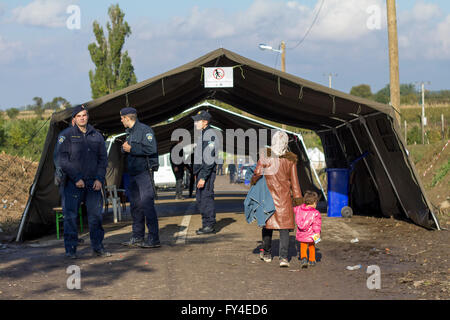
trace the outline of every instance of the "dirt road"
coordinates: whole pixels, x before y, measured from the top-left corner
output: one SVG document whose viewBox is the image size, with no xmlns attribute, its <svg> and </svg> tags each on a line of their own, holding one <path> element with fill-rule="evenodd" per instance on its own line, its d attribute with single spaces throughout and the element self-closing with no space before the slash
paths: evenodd
<svg viewBox="0 0 450 320">
<path fill-rule="evenodd" d="M 195 300 L 218 299 L 222 300 L 237 299 L 279 300 L 314 299 L 450 299 L 449 231 L 429 231 L 405 221 L 381 218 L 358 216 L 348 219 L 323 217 L 322 241 L 318 246 L 318 265 L 301 271 L 297 255 L 294 233 L 291 233 L 290 268 L 280 269 L 278 261 L 278 232 L 274 233 L 274 259 L 270 264 L 259 260 L 261 230 L 254 224 L 248 224 L 243 213 L 243 200 L 246 194 L 223 191 L 216 196 L 218 233 L 210 235 L 199 236 L 194 233 L 202 224 L 193 198 L 175 202 L 172 196 L 162 196 L 157 205 L 162 247 L 157 249 L 131 249 L 120 246 L 121 242 L 129 238 L 131 230 L 129 215 L 124 221 L 114 224 L 109 215 L 105 221 L 105 247 L 114 254 L 109 258 L 92 257 L 87 233 L 81 234 L 86 243 L 79 246 L 80 259 L 67 261 L 64 257 L 63 241 L 55 239 L 54 235 L 21 244 L 8 244 L 0 249 L 0 299 L 184 299 Z M 66 273 L 70 265 L 79 266 L 81 289 L 68 290 L 67 281 L 71 274 Z M 379 266 L 381 289 L 368 289 L 367 279 L 375 273 L 367 273 L 368 266 Z M 351 271 L 345 267 L 361 264 L 363 268 Z M 443 227 L 448 227 L 449 221 L 441 221 Z M 236 190 L 246 191 L 241 184 Z M 356 237 L 359 242 L 351 243 Z"/>
</svg>

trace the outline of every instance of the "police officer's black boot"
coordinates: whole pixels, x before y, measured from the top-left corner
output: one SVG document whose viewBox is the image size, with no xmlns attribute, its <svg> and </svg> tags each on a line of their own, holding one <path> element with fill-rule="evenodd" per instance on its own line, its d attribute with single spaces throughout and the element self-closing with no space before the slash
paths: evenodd
<svg viewBox="0 0 450 320">
<path fill-rule="evenodd" d="M 128 241 L 120 243 L 125 246 L 134 247 L 140 247 L 144 243 L 144 239 L 142 238 L 137 238 L 133 237 Z"/>
<path fill-rule="evenodd" d="M 197 230 L 196 233 L 197 235 L 208 234 L 215 233 L 215 230 L 213 226 L 205 226 L 207 227 L 203 227 Z"/>
</svg>

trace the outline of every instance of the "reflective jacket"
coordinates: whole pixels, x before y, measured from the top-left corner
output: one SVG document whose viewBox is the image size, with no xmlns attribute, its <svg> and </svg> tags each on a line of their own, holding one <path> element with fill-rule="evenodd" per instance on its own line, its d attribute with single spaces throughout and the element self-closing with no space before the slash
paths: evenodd
<svg viewBox="0 0 450 320">
<path fill-rule="evenodd" d="M 86 134 L 82 133 L 77 126 L 73 126 L 62 132 L 58 139 L 58 157 L 59 164 L 62 170 L 71 181 L 75 183 L 81 179 L 86 182 L 87 181 L 99 180 L 104 185 L 107 163 L 107 153 L 104 139 L 102 135 L 95 130 L 92 126 L 88 124 Z"/>
<path fill-rule="evenodd" d="M 137 120 L 133 127 L 125 130 L 128 134 L 127 139 L 128 144 L 131 146 L 131 151 L 127 154 L 128 162 L 128 173 L 133 176 L 149 169 L 149 165 L 156 172 L 159 166 L 158 159 L 157 143 L 154 132 L 152 128 L 138 121 Z"/>
</svg>

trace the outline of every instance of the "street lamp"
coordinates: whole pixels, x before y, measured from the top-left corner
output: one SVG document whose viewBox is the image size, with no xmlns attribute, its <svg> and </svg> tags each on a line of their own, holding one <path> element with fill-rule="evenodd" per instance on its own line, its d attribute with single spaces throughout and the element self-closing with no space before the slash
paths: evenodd
<svg viewBox="0 0 450 320">
<path fill-rule="evenodd" d="M 264 51 L 264 50 L 268 50 L 273 51 L 279 53 L 281 53 L 281 70 L 284 72 L 286 72 L 285 62 L 285 58 L 286 46 L 284 41 L 281 41 L 280 48 L 279 50 L 275 49 L 271 46 L 264 44 L 259 44 L 259 48 Z"/>
<path fill-rule="evenodd" d="M 279 50 L 275 49 L 274 50 L 271 46 L 264 44 L 259 44 L 259 48 L 264 51 L 264 50 L 268 50 L 273 51 L 279 53 L 281 53 L 281 68 L 282 72 L 286 72 L 285 58 L 286 46 L 284 41 L 281 41 Z M 282 124 L 282 129 L 286 130 L 286 128 L 287 128 L 285 124 Z"/>
</svg>

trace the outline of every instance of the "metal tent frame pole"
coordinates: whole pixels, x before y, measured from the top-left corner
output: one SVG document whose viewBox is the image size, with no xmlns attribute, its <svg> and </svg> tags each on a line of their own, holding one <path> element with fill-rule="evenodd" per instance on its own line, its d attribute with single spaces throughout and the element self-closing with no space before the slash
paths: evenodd
<svg viewBox="0 0 450 320">
<path fill-rule="evenodd" d="M 422 189 L 421 183 L 417 178 L 417 177 L 412 168 L 412 165 L 409 158 L 408 153 L 405 146 L 401 141 L 399 136 L 394 128 L 392 128 L 392 129 L 397 140 L 397 141 L 401 147 L 404 156 L 406 156 L 407 160 L 410 165 L 410 170 L 413 174 L 412 175 L 421 189 Z M 430 212 L 439 232 L 441 229 L 439 222 L 431 209 L 430 210 Z M 432 207 L 432 205 L 427 196 L 425 192 L 421 192 L 422 195 L 425 201 L 429 208 L 433 208 Z M 391 121 L 391 125 L 392 127 L 392 123 Z"/>
<path fill-rule="evenodd" d="M 312 165 L 311 161 L 307 153 L 307 151 L 306 146 L 302 137 L 300 134 L 296 134 L 298 138 L 299 138 L 306 153 L 310 166 L 310 167 L 314 173 L 316 179 L 321 189 L 323 195 L 326 201 L 328 201 L 327 198 L 326 193 L 325 193 L 322 185 L 316 170 L 315 169 Z"/>
<path fill-rule="evenodd" d="M 286 133 L 294 135 L 298 137 L 301 141 L 306 154 L 306 156 L 310 164 L 310 167 L 313 171 L 317 181 L 318 182 L 324 196 L 327 201 L 327 198 L 317 173 L 315 169 L 311 164 L 303 138 L 301 134 L 290 131 L 270 124 L 254 119 L 217 106 L 208 102 L 204 102 L 187 110 L 185 112 L 191 111 L 206 106 L 215 108 L 234 115 L 240 117 L 258 124 L 266 126 L 270 128 L 286 132 Z"/>
<path fill-rule="evenodd" d="M 24 213 L 21 220 L 15 241 L 19 243 L 21 239 L 25 221 L 28 214 L 28 213 L 32 198 L 34 195 L 36 184 L 36 182 L 34 182 L 31 188 L 31 190 Z"/>
<path fill-rule="evenodd" d="M 337 133 L 337 129 L 335 128 L 333 128 L 332 131 L 336 138 L 339 144 L 343 154 L 347 163 L 348 166 L 349 163 L 348 156 L 342 143 Z"/>
<path fill-rule="evenodd" d="M 380 161 L 389 180 L 399 202 L 407 217 L 410 218 L 403 204 L 399 195 L 396 187 L 392 178 L 382 157 L 374 140 L 367 125 L 366 120 L 364 117 L 360 116 L 359 119 L 360 121 L 363 125 L 368 135 L 371 142 L 374 147 Z"/>
<path fill-rule="evenodd" d="M 362 155 L 363 151 L 357 139 L 352 127 L 350 123 L 347 123 L 347 127 L 350 131 L 357 147 L 360 153 L 361 153 Z M 375 186 L 379 194 L 379 189 L 376 181 L 373 174 L 371 169 L 367 162 L 366 158 L 364 156 L 363 160 L 368 171 Z"/>
</svg>

